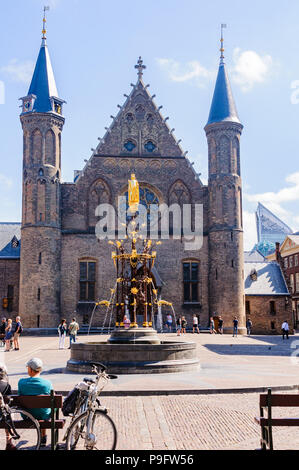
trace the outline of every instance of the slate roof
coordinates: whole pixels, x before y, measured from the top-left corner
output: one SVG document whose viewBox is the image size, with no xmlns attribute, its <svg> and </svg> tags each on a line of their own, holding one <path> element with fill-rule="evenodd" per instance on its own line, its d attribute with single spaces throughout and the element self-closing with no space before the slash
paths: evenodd
<svg viewBox="0 0 299 470">
<path fill-rule="evenodd" d="M 275 262 L 245 262 L 244 265 L 245 287 L 245 295 L 289 295 L 289 292 L 279 264 Z M 255 282 L 250 275 L 254 269 L 257 274 L 257 279 Z"/>
<path fill-rule="evenodd" d="M 244 262 L 261 262 L 265 261 L 265 258 L 262 253 L 260 253 L 257 249 L 253 249 L 253 250 L 244 252 Z"/>
<path fill-rule="evenodd" d="M 207 125 L 218 122 L 233 122 L 240 123 L 230 84 L 228 75 L 225 64 L 222 61 L 219 66 L 218 74 L 215 87 L 212 103 L 208 120 Z"/>
<path fill-rule="evenodd" d="M 52 106 L 50 98 L 54 97 L 58 98 L 58 93 L 56 85 L 48 49 L 45 38 L 42 43 L 36 64 L 33 76 L 29 90 L 27 95 L 35 95 L 36 99 L 34 104 L 33 111 L 38 112 L 52 112 Z"/>
<path fill-rule="evenodd" d="M 21 228 L 21 223 L 0 223 L 0 259 L 6 259 L 10 258 L 12 259 L 16 259 L 20 258 L 20 250 Z M 15 243 L 11 242 L 15 241 Z"/>
</svg>

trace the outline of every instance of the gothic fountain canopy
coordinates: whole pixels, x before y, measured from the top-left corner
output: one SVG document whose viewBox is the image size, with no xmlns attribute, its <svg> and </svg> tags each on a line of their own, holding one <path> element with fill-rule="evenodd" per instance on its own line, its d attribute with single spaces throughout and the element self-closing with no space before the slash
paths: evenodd
<svg viewBox="0 0 299 470">
<path fill-rule="evenodd" d="M 160 339 L 155 328 L 155 314 L 162 316 L 161 310 L 162 306 L 171 310 L 176 325 L 175 313 L 171 303 L 159 298 L 152 271 L 157 257 L 156 246 L 162 243 L 158 241 L 153 241 L 145 237 L 139 230 L 136 216 L 139 206 L 139 185 L 134 173 L 128 186 L 129 219 L 126 224 L 127 230 L 126 238 L 122 240 L 111 240 L 107 243 L 113 246 L 112 258 L 116 271 L 116 276 L 109 300 L 102 300 L 95 303 L 94 311 L 101 306 L 106 308 L 104 324 L 114 325 L 111 335 L 107 341 L 71 344 L 71 358 L 68 362 L 67 369 L 78 372 L 90 372 L 92 361 L 99 361 L 106 365 L 110 373 L 126 374 L 172 372 L 177 372 L 197 369 L 199 364 L 197 356 L 195 343 L 174 340 L 166 341 Z M 143 320 L 138 322 L 138 318 Z"/>
</svg>

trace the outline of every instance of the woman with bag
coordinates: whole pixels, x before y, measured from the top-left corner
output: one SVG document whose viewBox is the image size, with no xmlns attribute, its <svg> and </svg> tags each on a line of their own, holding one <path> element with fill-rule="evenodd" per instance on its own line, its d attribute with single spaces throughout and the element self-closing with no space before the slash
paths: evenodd
<svg viewBox="0 0 299 470">
<path fill-rule="evenodd" d="M 11 342 L 13 337 L 12 326 L 12 319 L 8 319 L 7 321 L 7 325 L 5 331 L 5 338 L 4 336 L 5 344 L 5 352 L 9 352 L 11 348 Z"/>
<path fill-rule="evenodd" d="M 64 349 L 65 340 L 67 331 L 67 324 L 65 319 L 62 319 L 58 327 L 59 339 L 59 349 Z"/>
</svg>

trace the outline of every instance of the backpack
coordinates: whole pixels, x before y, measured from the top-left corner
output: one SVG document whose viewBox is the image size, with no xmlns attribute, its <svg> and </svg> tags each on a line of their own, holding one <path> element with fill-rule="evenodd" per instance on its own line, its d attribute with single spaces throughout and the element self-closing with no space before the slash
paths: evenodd
<svg viewBox="0 0 299 470">
<path fill-rule="evenodd" d="M 23 332 L 23 328 L 21 323 L 20 322 L 19 329 L 18 333 L 21 334 Z"/>
<path fill-rule="evenodd" d="M 65 334 L 67 330 L 66 329 L 64 325 L 60 325 L 59 328 L 59 332 L 60 330 L 61 335 Z"/>
<path fill-rule="evenodd" d="M 77 388 L 73 388 L 69 393 L 67 397 L 64 400 L 62 407 L 62 412 L 64 416 L 69 416 L 69 415 L 74 413 L 77 405 L 78 399 L 80 394 L 80 390 Z"/>
</svg>

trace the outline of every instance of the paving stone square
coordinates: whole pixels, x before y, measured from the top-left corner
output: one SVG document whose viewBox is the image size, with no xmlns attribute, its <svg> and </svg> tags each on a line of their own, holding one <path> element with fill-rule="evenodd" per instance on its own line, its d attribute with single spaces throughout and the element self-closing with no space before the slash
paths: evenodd
<svg viewBox="0 0 299 470">
<path fill-rule="evenodd" d="M 285 390 L 279 393 L 298 393 L 299 381 L 297 357 L 290 358 L 296 349 L 294 341 L 298 341 L 299 337 L 295 335 L 284 341 L 280 336 L 270 336 L 238 337 L 204 334 L 188 334 L 175 339 L 196 342 L 200 368 L 190 373 L 135 375 L 119 375 L 118 379 L 110 382 L 103 392 L 102 404 L 109 408 L 109 413 L 117 425 L 118 435 L 117 449 L 122 450 L 147 449 L 162 450 L 221 450 L 225 449 L 252 450 L 259 448 L 260 434 L 259 426 L 254 423 L 254 417 L 258 415 L 259 392 L 262 388 L 273 387 L 275 391 L 281 387 Z M 70 355 L 70 349 L 58 350 L 58 337 L 25 337 L 21 337 L 21 350 L 7 353 L 0 352 L 0 360 L 7 364 L 12 388 L 16 390 L 19 379 L 26 376 L 25 362 L 32 357 L 40 357 L 44 363 L 43 377 L 51 380 L 56 391 L 66 393 L 82 378 L 82 374 L 66 373 L 65 366 Z M 274 428 L 274 449 L 299 449 L 299 428 L 293 428 Z M 274 416 L 297 417 L 298 412 L 297 408 L 274 409 Z M 104 340 L 103 336 L 78 337 L 78 341 L 91 341 Z M 163 334 L 163 339 L 175 338 L 175 334 Z"/>
</svg>

